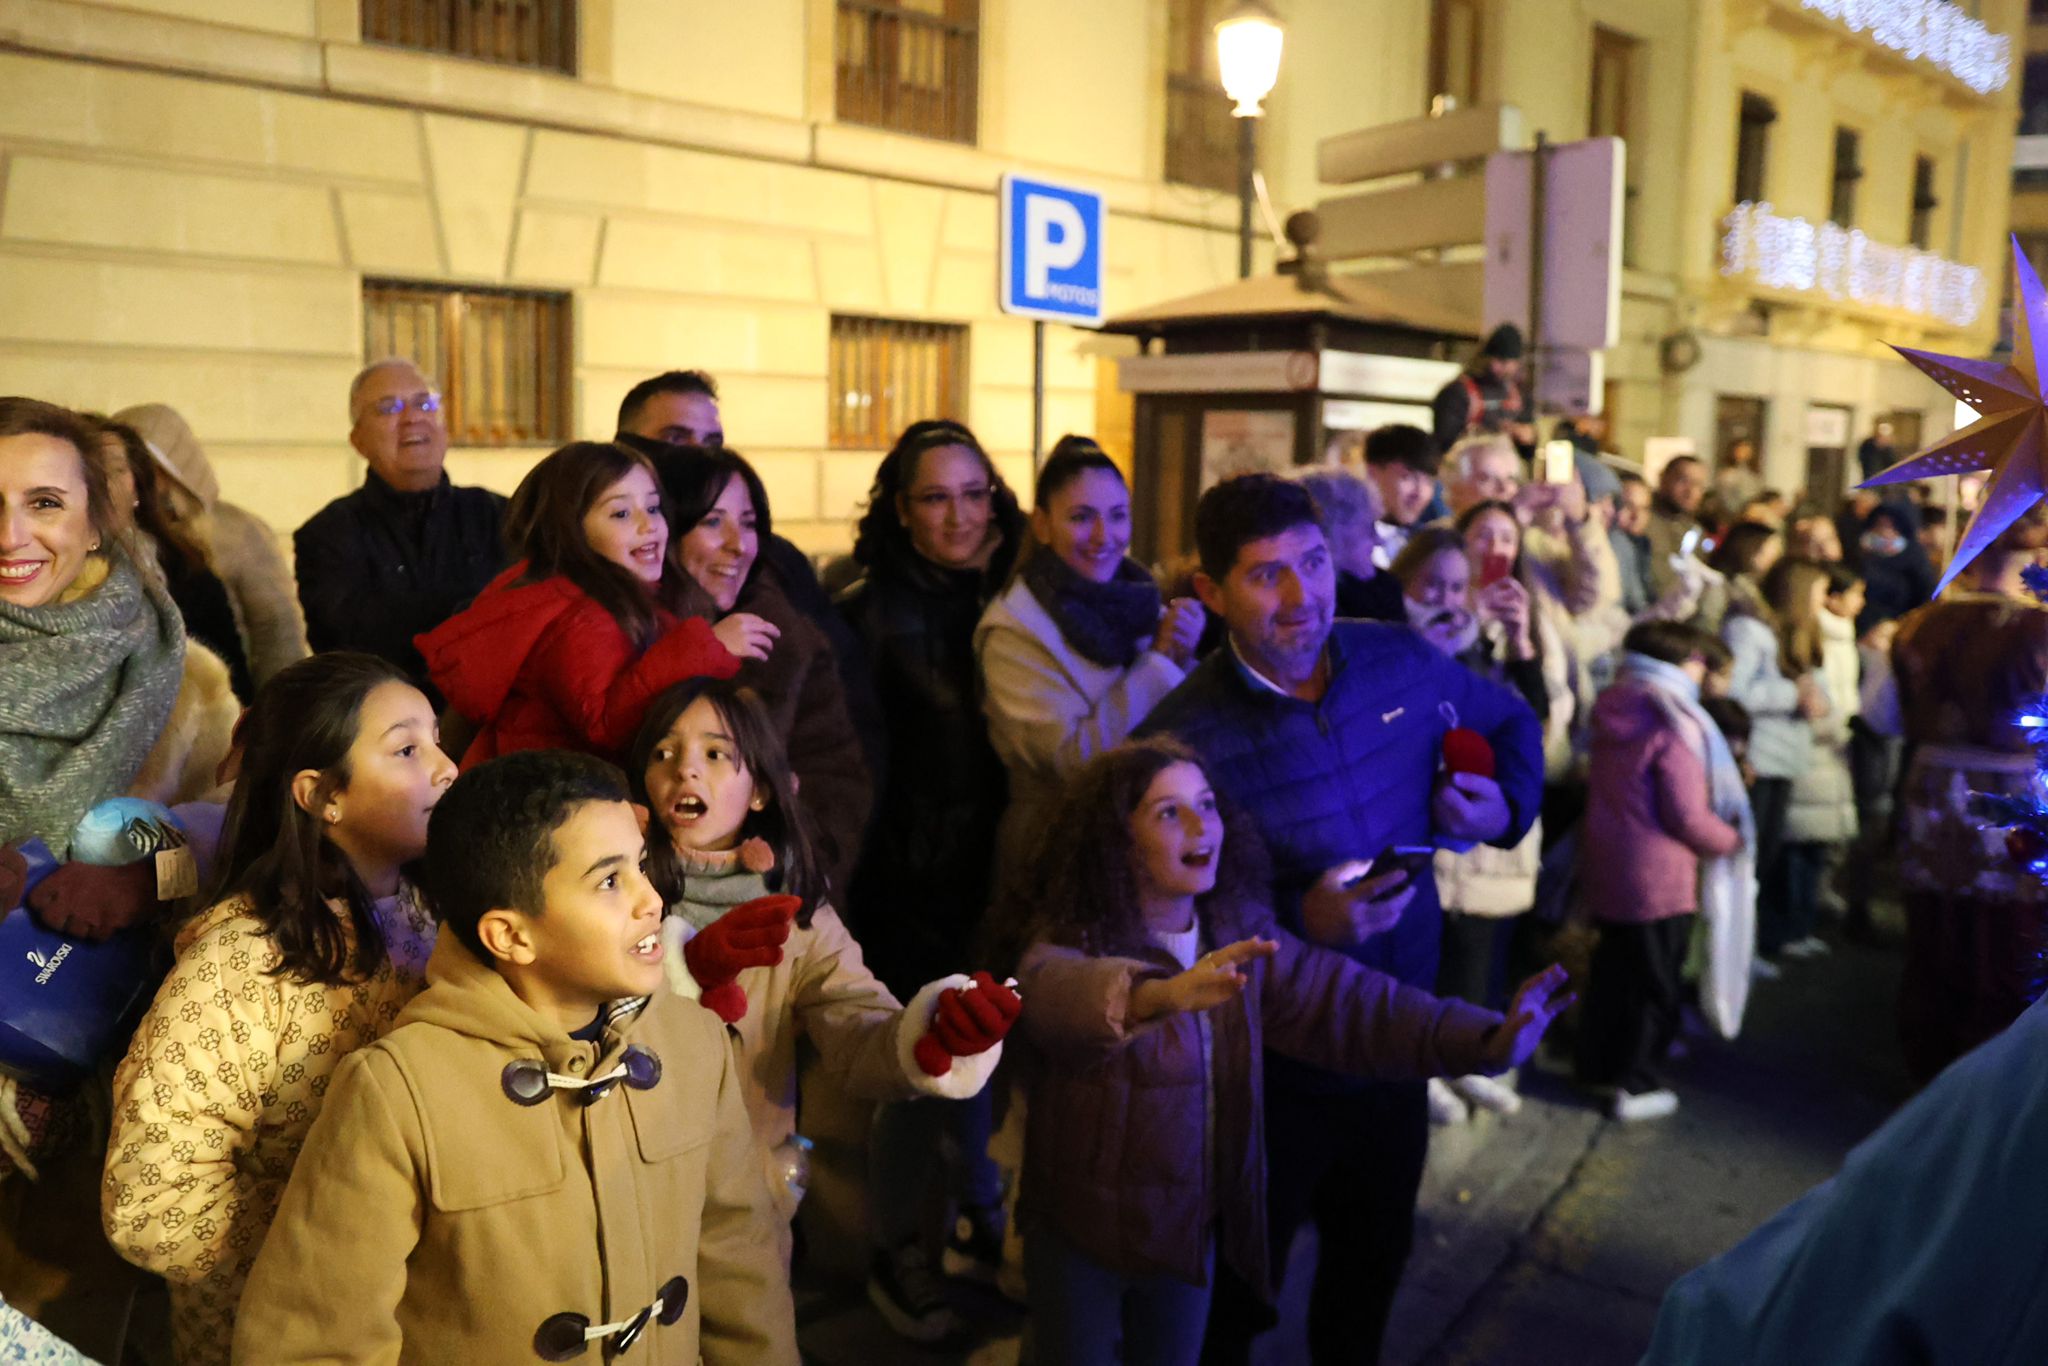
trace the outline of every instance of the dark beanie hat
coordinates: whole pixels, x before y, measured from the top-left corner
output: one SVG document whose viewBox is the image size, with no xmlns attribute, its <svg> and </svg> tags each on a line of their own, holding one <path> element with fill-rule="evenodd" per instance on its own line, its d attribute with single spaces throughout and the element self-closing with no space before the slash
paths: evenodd
<svg viewBox="0 0 2048 1366">
<path fill-rule="evenodd" d="M 1523 359 L 1524 353 L 1524 338 L 1518 327 L 1511 323 L 1504 323 L 1495 328 L 1487 337 L 1481 349 L 1481 355 L 1486 358 L 1511 361 Z"/>
</svg>

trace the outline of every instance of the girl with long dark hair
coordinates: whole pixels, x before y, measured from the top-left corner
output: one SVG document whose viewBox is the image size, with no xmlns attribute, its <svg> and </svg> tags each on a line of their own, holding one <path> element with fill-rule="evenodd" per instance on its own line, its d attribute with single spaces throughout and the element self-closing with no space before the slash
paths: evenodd
<svg viewBox="0 0 2048 1366">
<path fill-rule="evenodd" d="M 371 655 L 321 654 L 284 668 L 262 688 L 241 729 L 242 762 L 221 839 L 212 906 L 177 931 L 176 960 L 117 1072 L 102 1211 L 107 1234 L 122 1257 L 171 1281 L 173 1345 L 180 1366 L 227 1362 L 235 1305 L 334 1069 L 349 1052 L 380 1037 L 419 988 L 436 927 L 414 891 L 407 869 L 425 850 L 428 815 L 456 773 L 438 746 L 435 719 L 427 698 L 391 665 Z"/>
<path fill-rule="evenodd" d="M 930 1095 L 961 1098 L 982 1090 L 1000 1057 L 999 1042 L 1018 1006 L 1014 994 L 983 974 L 978 982 L 954 972 L 922 985 L 906 1009 L 870 970 L 831 903 L 813 829 L 774 721 L 756 694 L 730 681 L 696 680 L 670 689 L 650 709 L 627 757 L 634 798 L 650 810 L 648 872 L 670 912 L 664 926 L 670 982 L 735 1025 L 744 1094 L 779 1211 L 788 1220 L 802 1193 L 777 1177 L 790 1159 L 797 1118 L 798 1039 L 807 1039 L 836 1083 L 858 1100 L 883 1101 Z M 917 1060 L 918 1043 L 934 1026 L 946 1059 Z"/>
<path fill-rule="evenodd" d="M 865 647 L 879 705 L 881 730 L 868 744 L 885 771 L 865 852 L 848 893 L 851 922 L 876 973 L 900 998 L 968 958 L 979 938 L 989 899 L 997 826 L 1007 803 L 1004 767 L 987 737 L 972 642 L 976 623 L 1007 577 L 1021 547 L 1025 522 L 1014 497 L 978 440 L 960 423 L 932 421 L 909 426 L 878 467 L 853 551 L 865 575 L 841 594 L 840 607 Z M 897 1330 L 925 1342 L 946 1337 L 959 1325 L 920 1247 L 922 1196 L 934 1169 L 947 1169 L 959 1214 L 947 1252 L 960 1272 L 993 1281 L 1003 1245 L 1002 1181 L 986 1150 L 993 1117 L 987 1093 L 960 1103 L 923 1099 L 880 1108 L 870 1149 L 871 1230 L 878 1246 L 869 1294 Z"/>
<path fill-rule="evenodd" d="M 657 476 L 645 456 L 610 442 L 575 442 L 546 456 L 520 481 L 506 513 L 505 538 L 517 562 L 491 583 L 468 608 L 416 639 L 436 688 L 479 732 L 462 756 L 465 769 L 501 753 L 532 748 L 574 748 L 616 761 L 621 756 L 652 697 L 673 683 L 695 676 L 731 677 L 743 659 L 767 657 L 777 628 L 747 613 L 734 614 L 715 626 L 688 613 L 684 575 L 670 555 L 669 529 Z"/>
<path fill-rule="evenodd" d="M 1022 1021 L 1029 1098 L 1021 1211 L 1037 1357 L 1074 1366 L 1121 1361 L 1134 1366 L 1191 1366 L 1198 1358 L 1219 1262 L 1269 1300 L 1274 1280 L 1264 1208 L 1263 1048 L 1321 1066 L 1385 1079 L 1499 1071 L 1526 1060 L 1569 998 L 1553 999 L 1565 976 L 1554 966 L 1522 986 L 1508 1015 L 1436 998 L 1279 928 L 1256 841 L 1224 816 L 1200 761 L 1173 741 L 1147 740 L 1114 748 L 1082 769 L 1048 825 L 1032 861 L 1034 877 L 1006 900 L 1004 922 L 1021 944 L 1020 991 L 1031 1004 Z"/>
<path fill-rule="evenodd" d="M 817 853 L 834 892 L 843 899 L 873 805 L 874 788 L 833 645 L 817 624 L 792 604 L 776 565 L 763 559 L 772 528 L 766 490 L 750 462 L 729 447 L 666 447 L 651 457 L 661 480 L 689 611 L 717 624 L 736 614 L 750 614 L 774 625 L 781 632 L 767 658 L 743 661 L 736 680 L 757 693 L 782 737 L 803 805 L 817 834 Z"/>
</svg>

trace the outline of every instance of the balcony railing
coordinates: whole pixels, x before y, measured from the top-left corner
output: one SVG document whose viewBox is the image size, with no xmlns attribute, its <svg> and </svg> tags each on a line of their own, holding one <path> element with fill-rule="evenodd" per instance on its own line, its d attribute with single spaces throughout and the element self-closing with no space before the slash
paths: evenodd
<svg viewBox="0 0 2048 1366">
<path fill-rule="evenodd" d="M 361 27 L 364 41 L 573 75 L 576 71 L 577 7 L 575 0 L 362 0 Z"/>
<path fill-rule="evenodd" d="M 837 116 L 842 121 L 880 127 L 916 135 L 971 144 L 977 139 L 978 25 L 975 8 L 955 2 L 945 16 L 902 7 L 885 0 L 838 0 L 836 26 L 836 70 Z"/>
</svg>

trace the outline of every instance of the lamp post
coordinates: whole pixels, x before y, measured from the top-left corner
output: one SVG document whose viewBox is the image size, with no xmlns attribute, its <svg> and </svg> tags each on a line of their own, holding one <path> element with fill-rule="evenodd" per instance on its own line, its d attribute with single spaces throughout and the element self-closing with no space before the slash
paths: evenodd
<svg viewBox="0 0 2048 1366">
<path fill-rule="evenodd" d="M 1262 102 L 1276 84 L 1285 31 L 1277 15 L 1265 0 L 1241 0 L 1214 26 L 1221 82 L 1235 104 L 1233 114 L 1239 121 L 1239 194 L 1240 200 L 1239 255 L 1240 278 L 1250 277 L 1252 261 L 1252 225 L 1256 147 L 1254 120 L 1263 114 Z"/>
</svg>

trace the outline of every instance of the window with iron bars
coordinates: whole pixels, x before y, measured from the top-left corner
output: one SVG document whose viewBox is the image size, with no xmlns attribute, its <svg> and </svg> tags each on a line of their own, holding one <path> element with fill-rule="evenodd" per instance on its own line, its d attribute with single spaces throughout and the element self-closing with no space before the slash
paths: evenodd
<svg viewBox="0 0 2048 1366">
<path fill-rule="evenodd" d="M 1170 0 L 1168 12 L 1167 101 L 1165 174 L 1167 181 L 1232 192 L 1237 188 L 1237 136 L 1230 100 L 1219 81 L 1212 11 L 1218 8 L 1214 0 Z"/>
<path fill-rule="evenodd" d="M 365 43 L 379 43 L 538 70 L 577 74 L 577 0 L 362 0 L 361 33 Z"/>
<path fill-rule="evenodd" d="M 559 443 L 570 439 L 572 345 L 568 294 L 471 288 L 375 279 L 364 284 L 364 348 L 366 361 L 395 356 L 410 358 L 440 391 L 451 445 L 484 447 Z"/>
<path fill-rule="evenodd" d="M 907 425 L 926 418 L 965 421 L 967 330 L 965 326 L 834 315 L 830 325 L 830 387 L 829 440 L 834 448 L 886 450 Z"/>
<path fill-rule="evenodd" d="M 836 108 L 838 120 L 969 144 L 977 142 L 979 0 L 837 0 L 835 37 L 836 59 Z"/>
</svg>

